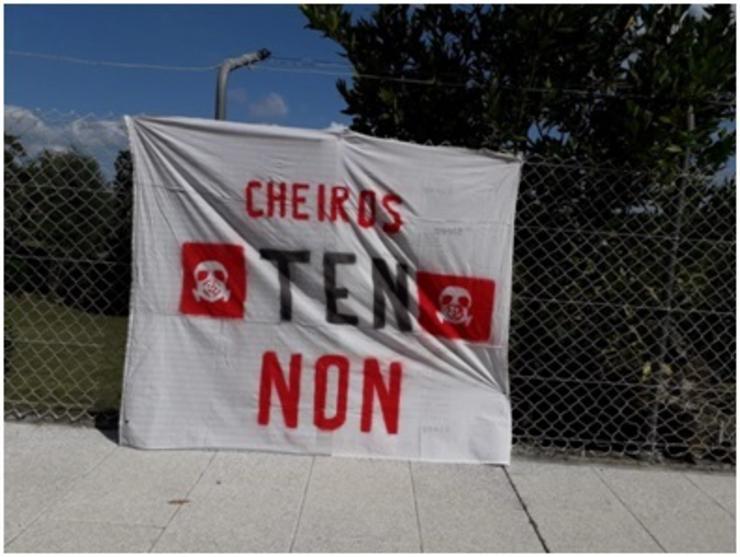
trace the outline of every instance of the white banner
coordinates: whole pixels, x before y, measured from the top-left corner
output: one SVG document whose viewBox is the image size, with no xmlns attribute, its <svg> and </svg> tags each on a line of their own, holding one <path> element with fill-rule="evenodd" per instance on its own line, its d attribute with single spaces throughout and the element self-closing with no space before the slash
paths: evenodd
<svg viewBox="0 0 740 557">
<path fill-rule="evenodd" d="M 521 162 L 511 157 L 451 147 L 431 147 L 373 138 L 344 130 L 318 131 L 182 118 L 127 118 L 134 165 L 134 273 L 120 430 L 121 443 L 142 448 L 243 448 L 305 453 L 442 461 L 509 463 L 511 436 L 507 359 L 514 215 Z"/>
</svg>

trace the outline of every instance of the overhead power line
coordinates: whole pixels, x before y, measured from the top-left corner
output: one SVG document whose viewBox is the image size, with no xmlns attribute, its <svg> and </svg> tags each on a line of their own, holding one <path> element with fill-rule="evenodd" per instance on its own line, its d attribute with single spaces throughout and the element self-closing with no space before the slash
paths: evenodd
<svg viewBox="0 0 740 557">
<path fill-rule="evenodd" d="M 622 88 L 612 92 L 594 89 L 566 87 L 565 88 L 553 87 L 549 88 L 520 86 L 499 84 L 497 88 L 531 94 L 544 94 L 556 92 L 561 94 L 593 98 L 621 99 L 628 98 L 633 99 L 675 101 L 699 101 L 717 105 L 731 107 L 735 105 L 734 98 L 713 96 L 708 95 L 693 97 L 689 96 L 681 97 L 673 97 L 635 93 L 626 88 Z M 295 67 L 282 67 L 274 65 L 266 64 L 253 68 L 256 71 L 266 71 L 322 75 L 368 79 L 414 85 L 420 85 L 453 88 L 463 88 L 480 84 L 471 79 L 467 82 L 453 82 L 441 80 L 434 78 L 417 78 L 360 72 L 356 72 L 349 66 L 345 66 L 346 69 L 326 69 L 305 65 L 295 64 Z"/>
<path fill-rule="evenodd" d="M 213 70 L 219 67 L 219 64 L 204 66 L 182 66 L 121 62 L 97 60 L 92 60 L 66 56 L 62 56 L 51 54 L 11 50 L 6 50 L 7 54 L 26 57 L 44 59 L 63 62 L 97 66 L 103 66 L 134 69 L 143 69 L 173 71 L 196 72 L 200 72 Z"/>
<path fill-rule="evenodd" d="M 358 72 L 350 65 L 344 63 L 304 58 L 273 56 L 270 63 L 250 68 L 255 71 L 261 71 L 369 79 L 414 85 L 456 88 L 463 88 L 476 84 L 473 80 L 466 82 L 457 82 L 441 80 L 434 78 L 414 78 L 395 75 Z M 622 98 L 702 102 L 729 107 L 736 105 L 734 96 L 707 95 L 695 97 L 668 97 L 635 93 L 623 88 L 613 92 L 576 87 L 552 88 L 498 85 L 499 88 L 533 94 L 542 94 L 556 92 L 568 95 L 597 98 Z M 213 71 L 221 65 L 215 64 L 204 66 L 183 66 L 94 60 L 50 54 L 11 50 L 6 50 L 6 54 L 63 62 L 97 66 L 104 66 L 121 68 L 189 72 L 198 72 Z"/>
<path fill-rule="evenodd" d="M 380 74 L 362 73 L 353 71 L 350 67 L 345 67 L 348 69 L 337 69 L 335 70 L 316 68 L 308 66 L 298 67 L 283 67 L 266 64 L 260 67 L 253 68 L 259 71 L 269 71 L 289 73 L 296 73 L 351 77 L 388 81 L 411 84 L 438 86 L 458 88 L 466 87 L 466 83 L 460 82 L 454 82 L 440 81 L 433 78 L 424 79 L 420 78 L 410 78 L 402 76 L 395 76 Z"/>
</svg>

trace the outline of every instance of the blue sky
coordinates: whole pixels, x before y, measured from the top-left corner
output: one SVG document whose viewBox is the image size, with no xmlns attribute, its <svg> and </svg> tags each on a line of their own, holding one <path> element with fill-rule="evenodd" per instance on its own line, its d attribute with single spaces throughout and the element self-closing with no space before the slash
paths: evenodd
<svg viewBox="0 0 740 557">
<path fill-rule="evenodd" d="M 49 146 L 73 144 L 108 154 L 112 147 L 125 144 L 125 135 L 113 115 L 137 114 L 213 117 L 216 70 L 187 72 L 93 66 L 18 56 L 8 51 L 24 51 L 95 60 L 181 66 L 211 66 L 227 58 L 263 48 L 269 49 L 275 57 L 309 59 L 344 63 L 337 44 L 306 28 L 306 20 L 296 5 L 5 5 L 5 122 L 11 133 L 21 134 L 30 153 Z M 323 129 L 333 123 L 348 124 L 350 119 L 341 113 L 344 103 L 336 88 L 336 75 L 238 70 L 230 76 L 227 117 L 231 120 Z M 50 112 L 90 115 L 82 127 L 70 121 L 54 122 L 37 118 Z M 371 13 L 374 5 L 353 5 L 348 7 L 356 17 Z M 21 112 L 19 108 L 41 109 L 36 112 Z M 727 168 L 734 173 L 734 157 Z M 263 67 L 278 63 L 268 61 Z"/>
<path fill-rule="evenodd" d="M 213 117 L 215 70 L 197 73 L 89 66 L 11 55 L 8 50 L 27 51 L 98 60 L 186 66 L 209 66 L 226 58 L 266 47 L 276 56 L 317 59 L 342 62 L 337 45 L 314 31 L 305 28 L 306 21 L 297 6 L 289 5 L 117 5 L 5 5 L 5 105 L 98 114 L 151 114 Z M 340 113 L 344 104 L 336 89 L 336 76 L 240 70 L 232 74 L 229 85 L 228 119 L 317 128 L 325 127 L 333 122 L 348 123 L 348 118 Z M 352 9 L 356 15 L 371 12 L 372 6 L 355 5 Z"/>
</svg>

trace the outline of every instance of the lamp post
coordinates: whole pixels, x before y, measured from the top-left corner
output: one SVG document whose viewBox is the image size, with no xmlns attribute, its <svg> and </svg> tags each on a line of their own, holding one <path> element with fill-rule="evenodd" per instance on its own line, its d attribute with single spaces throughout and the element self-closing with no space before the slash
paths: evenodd
<svg viewBox="0 0 740 557">
<path fill-rule="evenodd" d="M 252 65 L 269 57 L 271 53 L 266 49 L 262 49 L 253 53 L 248 53 L 236 58 L 231 58 L 224 60 L 219 69 L 217 80 L 215 115 L 215 119 L 223 121 L 226 117 L 226 93 L 228 77 L 230 72 L 240 67 Z"/>
</svg>

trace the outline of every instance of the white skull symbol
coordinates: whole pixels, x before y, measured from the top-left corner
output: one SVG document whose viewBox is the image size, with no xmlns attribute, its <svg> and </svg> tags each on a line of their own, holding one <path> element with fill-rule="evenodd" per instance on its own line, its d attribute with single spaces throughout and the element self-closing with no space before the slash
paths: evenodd
<svg viewBox="0 0 740 557">
<path fill-rule="evenodd" d="M 209 260 L 200 262 L 193 271 L 196 287 L 193 291 L 195 299 L 199 301 L 202 299 L 208 302 L 224 301 L 228 301 L 230 297 L 230 291 L 226 288 L 226 283 L 228 279 L 228 273 L 225 267 L 221 262 L 213 260 Z"/>
<path fill-rule="evenodd" d="M 472 320 L 472 315 L 469 315 L 472 304 L 472 298 L 468 290 L 459 286 L 448 286 L 444 288 L 439 297 L 439 306 L 438 318 L 440 322 L 445 321 L 449 323 L 458 325 L 463 324 L 467 326 Z"/>
</svg>

